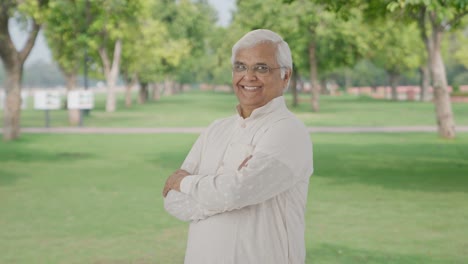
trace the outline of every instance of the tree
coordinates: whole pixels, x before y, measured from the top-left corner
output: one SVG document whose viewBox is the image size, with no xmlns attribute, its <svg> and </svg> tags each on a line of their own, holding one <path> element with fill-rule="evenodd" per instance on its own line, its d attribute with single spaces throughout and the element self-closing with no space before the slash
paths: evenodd
<svg viewBox="0 0 468 264">
<path fill-rule="evenodd" d="M 406 0 L 402 0 L 380 1 L 376 0 L 366 1 L 355 0 L 347 2 L 343 0 L 337 1 L 333 4 L 328 0 L 321 0 L 329 3 L 331 7 L 337 8 L 339 4 L 346 6 L 356 6 L 363 7 L 368 17 L 373 18 L 377 16 L 389 16 L 389 19 L 397 19 L 416 22 L 420 31 L 420 35 L 426 47 L 434 94 L 434 101 L 438 131 L 440 137 L 449 139 L 455 137 L 455 125 L 449 93 L 447 86 L 447 79 L 444 61 L 442 57 L 441 46 L 442 40 L 445 32 L 457 29 L 460 25 L 462 20 L 468 13 L 468 0 L 446 1 Z"/>
<path fill-rule="evenodd" d="M 248 30 L 265 27 L 276 31 L 282 35 L 285 40 L 289 42 L 294 60 L 299 73 L 309 75 L 311 84 L 311 107 L 313 111 L 319 111 L 320 81 L 329 72 L 337 68 L 354 65 L 355 61 L 361 56 L 366 49 L 365 33 L 354 30 L 360 19 L 360 14 L 358 10 L 351 10 L 352 16 L 346 20 L 337 16 L 315 1 L 300 0 L 294 1 L 268 0 L 263 1 L 238 1 L 238 13 L 235 17 L 235 22 L 244 24 Z M 284 2 L 293 2 L 288 4 Z"/>
<path fill-rule="evenodd" d="M 84 0 L 79 1 L 63 0 L 51 0 L 49 5 L 50 7 L 49 15 L 47 17 L 45 28 L 45 34 L 54 59 L 58 64 L 66 80 L 66 86 L 68 92 L 76 89 L 77 77 L 83 65 L 87 43 L 86 34 L 86 9 L 87 2 Z M 69 109 L 69 125 L 78 125 L 80 121 L 80 109 Z"/>
<path fill-rule="evenodd" d="M 116 109 L 116 92 L 115 90 L 120 70 L 119 70 L 122 51 L 124 45 L 132 45 L 132 43 L 123 43 L 123 39 L 128 32 L 132 31 L 138 20 L 138 16 L 142 9 L 141 0 L 97 0 L 93 1 L 89 1 L 89 27 L 86 33 L 89 39 L 88 44 L 91 52 L 90 55 L 100 60 L 101 64 L 98 65 L 106 80 L 107 86 L 106 112 L 114 112 Z"/>
<path fill-rule="evenodd" d="M 396 21 L 383 19 L 385 20 L 376 22 L 372 25 L 373 29 L 371 32 L 372 36 L 371 41 L 370 57 L 374 63 L 376 65 L 382 68 L 387 72 L 392 92 L 392 99 L 397 101 L 397 86 L 402 73 L 413 70 L 422 64 L 422 58 L 420 51 L 423 49 L 422 44 L 418 36 L 418 30 L 415 24 L 411 24 L 405 25 Z"/>
<path fill-rule="evenodd" d="M 205 0 L 190 1 L 185 0 L 178 3 L 176 16 L 174 22 L 168 25 L 174 39 L 186 39 L 190 44 L 190 52 L 189 56 L 182 56 L 180 65 L 177 67 L 175 72 L 177 81 L 184 84 L 198 82 L 207 83 L 213 78 L 211 65 L 213 64 L 215 47 L 212 46 L 212 37 L 209 36 L 215 31 L 216 25 L 216 13 L 212 6 Z"/>
<path fill-rule="evenodd" d="M 159 8 L 155 8 L 155 12 L 154 17 L 158 17 L 160 21 L 166 25 L 169 34 L 169 38 L 173 43 L 170 48 L 173 52 L 171 57 L 164 58 L 162 62 L 165 75 L 165 94 L 169 95 L 177 91 L 181 83 L 192 83 L 196 81 L 200 81 L 204 82 L 211 77 L 210 72 L 213 70 L 209 67 L 213 60 L 213 54 L 210 50 L 209 43 L 210 39 L 208 36 L 213 32 L 215 27 L 216 15 L 214 9 L 210 6 L 206 0 L 191 1 L 187 0 L 176 1 L 172 0 L 164 0 L 159 3 Z M 173 84 L 176 80 L 176 85 Z"/>
<path fill-rule="evenodd" d="M 418 22 L 421 35 L 426 47 L 430 64 L 434 94 L 434 101 L 439 135 L 444 138 L 454 138 L 456 134 L 455 129 L 455 125 L 450 97 L 447 85 L 447 79 L 444 62 L 442 57 L 441 48 L 442 39 L 445 32 L 458 27 L 461 19 L 468 14 L 468 0 L 446 1 L 402 0 L 404 1 L 392 1 L 388 6 L 389 11 L 395 11 L 399 10 L 410 16 Z"/>
<path fill-rule="evenodd" d="M 468 28 L 465 28 L 463 31 L 457 32 L 459 34 L 455 34 L 454 37 L 456 47 L 455 52 L 453 55 L 457 62 L 464 66 L 465 69 L 468 69 Z"/>
<path fill-rule="evenodd" d="M 21 83 L 24 63 L 33 47 L 40 28 L 44 13 L 46 9 L 48 0 L 29 0 L 25 1 L 5 0 L 0 5 L 0 54 L 6 73 L 5 87 L 6 93 L 6 101 L 4 109 L 3 130 L 4 130 L 3 139 L 8 141 L 18 138 L 20 134 L 21 95 Z M 29 26 L 28 36 L 26 42 L 21 50 L 17 50 L 11 38 L 8 27 L 10 19 L 18 18 L 22 20 L 24 24 Z"/>
</svg>

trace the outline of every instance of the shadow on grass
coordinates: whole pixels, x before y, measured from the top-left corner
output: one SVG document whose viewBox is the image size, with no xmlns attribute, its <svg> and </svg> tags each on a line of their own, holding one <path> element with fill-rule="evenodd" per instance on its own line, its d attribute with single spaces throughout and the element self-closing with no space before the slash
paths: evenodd
<svg viewBox="0 0 468 264">
<path fill-rule="evenodd" d="M 435 259 L 429 255 L 406 255 L 387 252 L 365 250 L 352 248 L 331 244 L 321 244 L 317 247 L 309 248 L 307 250 L 307 259 L 306 263 L 334 263 L 357 264 L 375 263 L 384 264 L 399 264 L 403 263 L 408 264 L 432 264 L 455 263 L 448 260 Z"/>
<path fill-rule="evenodd" d="M 357 183 L 362 184 L 377 185 L 384 188 L 394 189 L 439 192 L 468 192 L 468 148 L 467 144 L 406 144 L 397 142 L 393 144 L 370 144 L 366 145 L 340 144 L 332 144 L 316 143 L 313 151 L 320 154 L 315 156 L 316 171 L 313 176 L 333 179 L 336 184 L 350 184 Z"/>
<path fill-rule="evenodd" d="M 52 152 L 33 150 L 29 151 L 25 150 L 15 150 L 13 151 L 0 151 L 0 163 L 9 161 L 26 162 L 45 162 L 43 161 L 56 162 L 64 161 L 68 162 L 77 161 L 84 159 L 89 159 L 94 158 L 95 155 L 91 153 L 79 152 Z"/>
<path fill-rule="evenodd" d="M 150 164 L 157 164 L 162 168 L 171 170 L 175 170 L 181 166 L 189 150 L 190 149 L 180 149 L 182 150 L 168 152 L 168 151 L 156 153 L 151 159 L 147 159 Z"/>
<path fill-rule="evenodd" d="M 14 166 L 27 166 L 28 163 L 37 162 L 48 162 L 52 163 L 57 162 L 75 162 L 80 161 L 84 159 L 90 159 L 94 157 L 94 155 L 89 153 L 73 152 L 61 152 L 53 153 L 35 150 L 30 152 L 22 150 L 15 150 L 17 151 L 6 152 L 0 151 L 0 167 L 4 167 L 6 169 L 0 169 L 0 186 L 10 185 L 16 182 L 18 180 L 29 176 L 32 174 L 25 175 L 21 173 L 9 170 L 10 168 L 14 170 Z"/>
<path fill-rule="evenodd" d="M 4 186 L 13 184 L 19 179 L 27 177 L 27 175 L 16 172 L 7 171 L 7 170 L 0 169 L 0 186 Z"/>
</svg>

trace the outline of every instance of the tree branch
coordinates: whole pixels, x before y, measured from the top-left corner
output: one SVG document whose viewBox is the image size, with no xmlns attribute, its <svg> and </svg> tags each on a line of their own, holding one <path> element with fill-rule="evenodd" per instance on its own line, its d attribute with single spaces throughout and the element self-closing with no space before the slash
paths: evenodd
<svg viewBox="0 0 468 264">
<path fill-rule="evenodd" d="M 458 23 L 464 16 L 468 15 L 468 10 L 464 10 L 464 11 L 457 14 L 455 16 L 452 20 L 449 20 L 443 27 L 445 31 L 448 27 L 449 27 Z"/>
<path fill-rule="evenodd" d="M 11 38 L 8 27 L 9 15 L 9 10 L 12 6 L 11 7 L 12 3 L 2 2 L 0 8 L 1 6 L 0 13 L 0 57 L 7 68 L 14 63 L 14 58 L 17 54 L 17 51 Z"/>
<path fill-rule="evenodd" d="M 102 45 L 98 50 L 100 56 L 103 63 L 104 72 L 106 77 L 107 78 L 110 72 L 110 63 L 109 58 L 107 54 L 106 50 Z"/>
<path fill-rule="evenodd" d="M 21 64 L 24 63 L 24 62 L 28 56 L 34 46 L 35 41 L 37 37 L 39 31 L 41 27 L 41 25 L 36 22 L 37 21 L 33 19 L 33 27 L 31 31 L 29 33 L 28 38 L 23 48 L 19 53 L 19 57 Z"/>
<path fill-rule="evenodd" d="M 427 29 L 426 24 L 426 14 L 427 10 L 426 7 L 422 7 L 419 12 L 417 21 L 419 29 L 420 29 L 421 37 L 425 43 L 428 41 Z"/>
</svg>

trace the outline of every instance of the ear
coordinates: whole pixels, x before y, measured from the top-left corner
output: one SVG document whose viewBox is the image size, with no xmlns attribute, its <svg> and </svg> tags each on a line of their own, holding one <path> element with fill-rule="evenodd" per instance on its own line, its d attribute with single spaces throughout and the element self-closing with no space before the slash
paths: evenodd
<svg viewBox="0 0 468 264">
<path fill-rule="evenodd" d="M 290 69 L 288 68 L 285 72 L 284 79 L 285 81 L 289 81 L 290 77 L 291 79 L 292 73 L 292 69 Z"/>
<path fill-rule="evenodd" d="M 284 82 L 284 90 L 286 90 L 288 88 L 290 79 L 292 75 L 292 69 L 287 69 L 285 72 L 283 80 Z"/>
</svg>

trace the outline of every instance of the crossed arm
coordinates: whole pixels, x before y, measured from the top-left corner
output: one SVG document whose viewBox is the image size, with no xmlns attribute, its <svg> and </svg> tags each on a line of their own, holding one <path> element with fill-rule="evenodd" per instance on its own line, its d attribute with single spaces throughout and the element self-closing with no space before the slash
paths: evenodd
<svg viewBox="0 0 468 264">
<path fill-rule="evenodd" d="M 207 218 L 213 215 L 241 208 L 250 205 L 260 203 L 277 195 L 289 189 L 305 176 L 309 176 L 312 172 L 312 166 L 304 166 L 305 162 L 312 165 L 311 148 L 310 142 L 299 135 L 290 135 L 286 137 L 281 130 L 272 132 L 256 145 L 256 149 L 251 155 L 237 161 L 238 164 L 231 164 L 223 172 L 215 174 L 200 175 L 196 166 L 190 166 L 190 162 L 197 161 L 190 158 L 198 156 L 197 149 L 201 149 L 198 145 L 202 143 L 199 138 L 193 148 L 182 168 L 174 172 L 167 180 L 163 192 L 165 199 L 165 208 L 170 214 L 183 221 L 195 221 Z M 229 162 L 229 158 L 224 161 Z"/>
<path fill-rule="evenodd" d="M 191 174 L 185 170 L 181 169 L 177 169 L 172 175 L 170 175 L 166 181 L 163 191 L 163 197 L 166 198 L 169 191 L 172 190 L 179 192 L 180 192 L 180 184 L 184 177 L 185 177 Z"/>
</svg>

